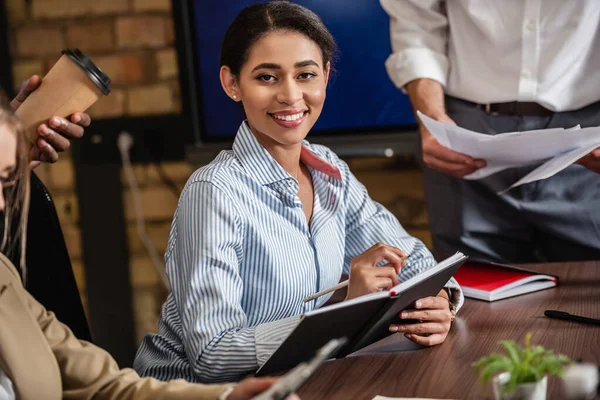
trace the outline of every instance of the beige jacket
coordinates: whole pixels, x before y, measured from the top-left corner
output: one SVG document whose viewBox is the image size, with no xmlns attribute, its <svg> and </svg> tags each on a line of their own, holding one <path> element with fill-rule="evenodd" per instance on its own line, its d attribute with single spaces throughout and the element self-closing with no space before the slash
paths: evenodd
<svg viewBox="0 0 600 400">
<path fill-rule="evenodd" d="M 16 269 L 6 257 L 0 254 L 0 367 L 8 377 L 12 380 L 17 399 L 29 400 L 76 399 L 216 399 L 225 389 L 226 385 L 202 385 L 189 383 L 183 380 L 163 382 L 150 378 L 141 378 L 131 369 L 119 369 L 117 364 L 108 353 L 90 343 L 78 340 L 66 326 L 57 320 L 53 313 L 49 312 L 24 289 Z"/>
</svg>

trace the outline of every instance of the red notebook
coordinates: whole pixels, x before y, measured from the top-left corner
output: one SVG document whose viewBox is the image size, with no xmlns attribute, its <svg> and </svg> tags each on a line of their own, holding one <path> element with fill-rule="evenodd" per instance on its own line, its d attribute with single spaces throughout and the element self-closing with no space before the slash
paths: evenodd
<svg viewBox="0 0 600 400">
<path fill-rule="evenodd" d="M 543 274 L 511 266 L 469 260 L 455 273 L 454 277 L 457 281 L 463 290 L 464 296 L 487 301 L 493 301 L 554 287 L 558 284 L 558 279 L 556 276 Z"/>
</svg>

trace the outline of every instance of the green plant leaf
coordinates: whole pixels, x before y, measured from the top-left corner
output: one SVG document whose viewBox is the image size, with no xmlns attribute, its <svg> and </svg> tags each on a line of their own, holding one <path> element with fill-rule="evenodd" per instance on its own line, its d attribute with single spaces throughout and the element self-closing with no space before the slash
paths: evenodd
<svg viewBox="0 0 600 400">
<path fill-rule="evenodd" d="M 505 340 L 501 342 L 508 352 L 512 361 L 515 365 L 519 365 L 521 361 L 520 353 L 521 351 L 518 344 L 514 341 L 510 340 Z"/>
<path fill-rule="evenodd" d="M 523 347 L 513 340 L 504 340 L 500 342 L 508 354 L 508 356 L 497 353 L 482 358 L 472 364 L 479 374 L 480 381 L 483 385 L 487 385 L 494 375 L 503 372 L 510 372 L 510 380 L 502 387 L 502 393 L 506 394 L 514 392 L 519 384 L 539 382 L 546 375 L 553 375 L 562 376 L 564 366 L 573 362 L 565 355 L 556 355 L 550 350 L 538 345 L 532 346 L 531 341 L 531 333 L 528 333 L 525 338 L 525 346 Z"/>
<path fill-rule="evenodd" d="M 480 376 L 481 381 L 485 384 L 490 381 L 492 377 L 502 372 L 510 372 L 512 368 L 512 364 L 510 360 L 506 357 L 501 357 L 503 358 L 498 358 L 492 362 L 488 363 L 486 366 L 481 369 Z"/>
</svg>

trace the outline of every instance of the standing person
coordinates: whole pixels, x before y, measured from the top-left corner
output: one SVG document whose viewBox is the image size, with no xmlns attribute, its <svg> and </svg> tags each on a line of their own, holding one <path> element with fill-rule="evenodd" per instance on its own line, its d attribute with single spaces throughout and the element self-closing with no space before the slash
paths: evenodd
<svg viewBox="0 0 600 400">
<path fill-rule="evenodd" d="M 508 132 L 560 127 L 569 128 L 579 124 L 583 127 L 600 125 L 600 2 L 593 0 L 564 1 L 560 0 L 455 0 L 451 1 L 379 0 L 389 16 L 393 52 L 385 63 L 391 80 L 409 95 L 413 108 L 433 118 L 479 132 L 492 135 Z M 600 259 L 600 215 L 597 211 L 600 200 L 600 150 L 596 150 L 553 177 L 518 187 L 501 196 L 496 194 L 528 173 L 533 167 L 515 168 L 475 181 L 460 179 L 486 165 L 485 160 L 474 159 L 441 146 L 423 125 L 419 124 L 420 129 L 425 191 L 435 253 L 444 255 L 459 250 L 479 259 L 501 262 L 560 261 L 590 259 Z"/>
<path fill-rule="evenodd" d="M 343 273 L 349 275 L 348 299 L 394 286 L 436 264 L 424 244 L 408 234 L 390 212 L 372 200 L 345 163 L 326 147 L 308 143 L 305 138 L 319 117 L 325 101 L 327 83 L 336 47 L 334 39 L 318 16 L 308 9 L 287 1 L 274 1 L 247 7 L 236 17 L 228 29 L 222 44 L 220 79 L 225 92 L 234 102 L 241 102 L 247 118 L 240 126 L 231 151 L 224 151 L 208 165 L 197 170 L 184 186 L 174 218 L 165 257 L 171 291 L 162 309 L 158 334 L 145 335 L 133 365 L 141 375 L 167 379 L 182 377 L 190 381 L 217 382 L 222 379 L 237 379 L 262 365 L 297 324 L 301 314 L 322 306 L 331 295 L 306 303 L 304 298 L 338 283 Z M 421 323 L 390 326 L 391 332 L 403 332 L 412 340 L 423 345 L 435 345 L 445 341 L 452 319 L 451 305 L 461 306 L 462 296 L 455 281 L 447 283 L 453 290 L 415 302 L 418 309 L 404 313 L 400 317 L 418 319 Z"/>
<path fill-rule="evenodd" d="M 21 277 L 26 274 L 26 267 L 21 260 L 21 275 L 15 266 L 4 254 L 12 246 L 25 247 L 28 206 L 30 149 L 26 143 L 25 134 L 19 122 L 4 101 L 0 101 L 0 211 L 5 213 L 6 229 L 2 241 L 0 259 L 0 398 L 29 400 L 48 399 L 193 399 L 222 400 L 249 399 L 270 387 L 277 380 L 272 378 L 250 378 L 237 385 L 201 385 L 182 381 L 162 382 L 149 378 L 140 378 L 132 369 L 121 369 L 108 353 L 90 343 L 77 339 L 69 329 L 32 297 L 22 285 Z M 11 221 L 18 215 L 18 221 Z"/>
</svg>

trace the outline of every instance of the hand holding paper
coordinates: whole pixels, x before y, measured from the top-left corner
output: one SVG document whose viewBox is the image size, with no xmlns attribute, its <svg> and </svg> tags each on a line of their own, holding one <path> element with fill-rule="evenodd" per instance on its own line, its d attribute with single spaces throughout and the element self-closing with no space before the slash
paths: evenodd
<svg viewBox="0 0 600 400">
<path fill-rule="evenodd" d="M 525 177 L 499 193 L 501 194 L 522 184 L 550 177 L 564 169 L 594 149 L 600 146 L 600 127 L 592 127 L 581 129 L 577 126 L 571 129 L 558 128 L 506 133 L 493 136 L 475 132 L 445 123 L 436 121 L 417 111 L 418 116 L 429 131 L 441 144 L 455 151 L 477 158 L 485 159 L 488 165 L 463 178 L 472 180 L 481 179 L 506 169 L 531 165 L 542 164 Z M 583 161 L 588 163 L 587 168 L 600 171 L 600 160 L 594 164 L 589 159 Z"/>
<path fill-rule="evenodd" d="M 600 174 L 600 146 L 588 154 L 577 161 L 577 163 L 596 173 Z"/>
<path fill-rule="evenodd" d="M 452 176 L 459 178 L 469 175 L 486 166 L 485 160 L 477 160 L 467 155 L 454 151 L 442 143 L 434 136 L 430 132 L 424 125 L 420 125 L 420 132 L 424 163 L 430 168 L 437 170 Z M 456 125 L 455 122 L 446 115 L 442 119 L 438 119 L 438 121 L 447 123 L 451 125 Z"/>
</svg>

